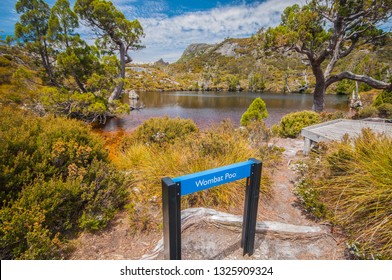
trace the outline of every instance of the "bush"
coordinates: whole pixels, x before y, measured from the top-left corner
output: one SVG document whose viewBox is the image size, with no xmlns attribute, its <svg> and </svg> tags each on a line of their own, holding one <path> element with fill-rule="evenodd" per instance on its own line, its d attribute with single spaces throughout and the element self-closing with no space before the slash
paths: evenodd
<svg viewBox="0 0 392 280">
<path fill-rule="evenodd" d="M 337 111 L 332 113 L 330 112 L 323 112 L 319 113 L 321 120 L 321 122 L 325 122 L 338 119 L 342 119 L 345 118 L 345 113 L 340 111 Z"/>
<path fill-rule="evenodd" d="M 10 67 L 12 64 L 10 60 L 11 59 L 9 59 L 3 55 L 1 55 L 0 58 L 0 67 Z"/>
<path fill-rule="evenodd" d="M 263 92 L 265 89 L 266 88 L 265 83 L 264 77 L 260 74 L 254 74 L 256 75 L 252 75 L 249 79 L 249 83 L 248 87 L 249 91 L 259 91 Z"/>
<path fill-rule="evenodd" d="M 0 205 L 4 199 L 9 200 L 15 199 L 18 194 L 24 186 L 34 183 L 34 179 L 41 178 L 48 180 L 54 177 L 60 177 L 67 178 L 69 174 L 69 169 L 72 165 L 79 172 L 88 167 L 94 159 L 107 161 L 107 152 L 103 147 L 102 141 L 96 136 L 90 133 L 89 129 L 80 122 L 61 118 L 48 117 L 42 118 L 38 118 L 27 113 L 7 108 L 2 108 L 0 115 L 2 121 L 0 124 L 0 140 L 2 144 L 2 148 L 0 151 L 0 183 L 2 191 L 0 195 Z"/>
<path fill-rule="evenodd" d="M 315 112 L 311 111 L 302 111 L 300 112 L 290 113 L 282 118 L 279 124 L 278 130 L 275 128 L 278 132 L 281 137 L 286 137 L 295 138 L 299 136 L 303 128 L 312 125 L 322 122 L 319 114 Z"/>
<path fill-rule="evenodd" d="M 162 146 L 166 144 L 173 144 L 175 140 L 180 139 L 184 139 L 188 134 L 199 131 L 196 125 L 192 120 L 187 119 L 173 118 L 166 117 L 152 118 L 146 121 L 140 126 L 136 130 L 131 136 L 124 139 L 122 146 L 126 147 L 136 142 L 146 143 L 151 144 L 155 144 L 159 146 Z"/>
<path fill-rule="evenodd" d="M 377 107 L 379 117 L 384 118 L 392 118 L 392 103 L 384 103 Z"/>
<path fill-rule="evenodd" d="M 360 119 L 368 118 L 377 116 L 378 113 L 377 108 L 376 108 L 372 106 L 368 106 L 363 108 L 358 112 L 356 117 Z"/>
<path fill-rule="evenodd" d="M 373 106 L 377 107 L 385 103 L 389 103 L 392 104 L 392 91 L 388 91 L 384 90 L 377 96 L 373 103 Z"/>
<path fill-rule="evenodd" d="M 92 123 L 105 123 L 108 113 L 119 114 L 129 112 L 129 105 L 118 102 L 114 102 L 109 104 L 105 98 L 96 95 L 90 92 L 86 93 L 82 93 L 76 92 L 72 93 L 59 91 L 57 88 L 43 88 L 41 99 L 45 111 L 61 116 L 66 116 Z"/>
<path fill-rule="evenodd" d="M 249 124 L 248 125 L 244 131 L 245 136 L 247 137 L 252 147 L 257 148 L 261 147 L 263 144 L 269 140 L 272 134 L 271 131 L 263 121 L 254 121 Z"/>
<path fill-rule="evenodd" d="M 250 122 L 255 121 L 260 121 L 263 119 L 268 117 L 268 111 L 267 111 L 265 102 L 260 98 L 257 98 L 253 100 L 246 112 L 242 115 L 240 122 L 242 126 L 247 126 Z"/>
<path fill-rule="evenodd" d="M 391 213 L 392 181 L 392 139 L 382 135 L 376 135 L 369 130 L 363 130 L 361 136 L 355 140 L 347 139 L 340 143 L 333 143 L 327 144 L 325 149 L 316 155 L 308 165 L 310 169 L 307 176 L 303 180 L 309 182 L 308 186 L 312 188 L 318 193 L 317 202 L 325 206 L 328 219 L 342 227 L 348 235 L 350 242 L 354 244 L 357 249 L 356 255 L 362 258 L 381 258 L 392 259 L 392 221 L 390 217 Z"/>
<path fill-rule="evenodd" d="M 81 122 L 59 118 L 48 117 L 42 118 L 33 116 L 26 112 L 2 108 L 0 115 L 0 139 L 2 146 L 0 153 L 0 182 L 1 192 L 0 229 L 1 259 L 46 259 L 59 258 L 62 247 L 67 236 L 82 229 L 96 230 L 105 226 L 126 199 L 125 182 L 124 176 L 115 170 L 108 162 L 107 152 L 103 147 L 102 141 L 94 135 Z"/>
</svg>

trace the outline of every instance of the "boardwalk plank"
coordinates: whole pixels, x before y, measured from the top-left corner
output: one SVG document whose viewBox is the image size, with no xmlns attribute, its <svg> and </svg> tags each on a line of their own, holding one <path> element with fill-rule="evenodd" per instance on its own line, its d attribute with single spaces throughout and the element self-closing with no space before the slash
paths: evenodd
<svg viewBox="0 0 392 280">
<path fill-rule="evenodd" d="M 316 142 L 337 140 L 337 141 L 341 140 L 344 135 L 347 134 L 351 137 L 358 137 L 361 133 L 364 128 L 369 128 L 376 133 L 381 133 L 386 135 L 392 138 L 392 124 L 384 122 L 376 122 L 360 120 L 351 120 L 339 119 L 311 126 L 304 128 L 301 133 L 305 140 L 304 150 L 304 154 L 308 154 L 311 147 L 312 142 Z"/>
</svg>

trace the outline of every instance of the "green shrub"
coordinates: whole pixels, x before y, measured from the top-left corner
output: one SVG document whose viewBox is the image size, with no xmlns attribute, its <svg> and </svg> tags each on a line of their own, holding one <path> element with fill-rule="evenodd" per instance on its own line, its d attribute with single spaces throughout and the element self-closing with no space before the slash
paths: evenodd
<svg viewBox="0 0 392 280">
<path fill-rule="evenodd" d="M 383 103 L 377 107 L 379 117 L 384 118 L 392 118 L 392 103 Z"/>
<path fill-rule="evenodd" d="M 341 81 L 336 84 L 336 93 L 339 95 L 350 94 L 354 88 L 354 84 L 353 81 L 345 79 Z"/>
<path fill-rule="evenodd" d="M 298 112 L 290 113 L 282 118 L 279 124 L 278 132 L 281 137 L 286 137 L 295 138 L 299 136 L 303 128 L 312 125 L 319 123 L 321 119 L 319 114 L 313 111 L 302 111 Z"/>
<path fill-rule="evenodd" d="M 152 118 L 146 121 L 140 126 L 136 130 L 131 136 L 124 139 L 123 144 L 123 148 L 133 143 L 138 142 L 152 144 L 156 144 L 160 146 L 167 144 L 172 144 L 175 140 L 180 139 L 184 139 L 188 134 L 199 131 L 196 125 L 191 119 L 169 118 L 168 116 L 164 117 Z"/>
<path fill-rule="evenodd" d="M 125 186 L 131 179 L 126 179 L 124 174 L 119 172 L 111 165 L 102 161 L 94 160 L 86 171 L 83 177 L 82 183 L 80 186 L 83 203 L 82 214 L 78 222 L 81 228 L 91 230 L 98 230 L 106 226 L 107 224 L 117 211 L 125 202 L 128 195 Z"/>
<path fill-rule="evenodd" d="M 10 67 L 12 64 L 10 60 L 6 57 L 3 55 L 1 55 L 0 58 L 0 67 Z"/>
<path fill-rule="evenodd" d="M 377 96 L 372 105 L 376 107 L 377 107 L 385 103 L 389 103 L 392 104 L 392 91 L 388 91 L 384 90 Z"/>
<path fill-rule="evenodd" d="M 55 88 L 45 88 L 42 90 L 41 101 L 46 112 L 48 112 L 62 116 L 66 116 L 92 123 L 105 123 L 108 113 L 118 114 L 119 113 L 129 112 L 129 106 L 126 104 L 120 104 L 119 102 L 115 102 L 108 104 L 107 100 L 90 92 L 86 93 L 72 92 L 63 92 Z"/>
<path fill-rule="evenodd" d="M 231 75 L 226 78 L 227 83 L 228 91 L 238 91 L 240 88 L 240 81 L 239 77 L 234 75 Z"/>
<path fill-rule="evenodd" d="M 115 170 L 108 162 L 108 157 L 101 140 L 79 121 L 49 117 L 41 118 L 13 109 L 3 108 L 0 112 L 0 139 L 2 146 L 0 153 L 0 186 L 1 190 L 0 229 L 0 255 L 2 259 L 46 259 L 59 258 L 65 240 L 68 235 L 83 229 L 95 230 L 104 227 L 126 200 L 125 181 L 124 175 Z"/>
<path fill-rule="evenodd" d="M 51 117 L 39 118 L 33 116 L 26 112 L 22 112 L 7 108 L 2 108 L 0 115 L 2 121 L 0 124 L 0 140 L 2 144 L 2 149 L 0 149 L 0 185 L 2 191 L 0 195 L 0 206 L 4 199 L 9 200 L 14 199 L 25 185 L 33 184 L 34 180 L 41 177 L 45 180 L 55 177 L 60 177 L 67 178 L 69 174 L 69 169 L 73 164 L 78 171 L 82 170 L 89 166 L 94 158 L 95 159 L 107 161 L 107 152 L 103 147 L 103 142 L 96 136 L 92 134 L 86 126 L 77 121 Z"/>
<path fill-rule="evenodd" d="M 321 120 L 321 122 L 325 122 L 338 119 L 342 119 L 345 118 L 345 113 L 340 111 L 335 111 L 337 112 L 323 112 L 319 113 Z"/>
<path fill-rule="evenodd" d="M 268 117 L 268 111 L 267 111 L 265 102 L 260 98 L 257 98 L 253 100 L 246 112 L 242 115 L 240 122 L 242 126 L 246 126 L 253 121 L 260 121 L 263 119 Z"/>
<path fill-rule="evenodd" d="M 256 75 L 252 75 L 249 79 L 249 83 L 248 87 L 249 91 L 259 91 L 263 92 L 265 89 L 266 88 L 265 83 L 264 77 L 260 74 L 254 74 Z"/>
<path fill-rule="evenodd" d="M 11 81 L 12 75 L 13 73 L 12 68 L 4 67 L 0 66 L 0 85 L 3 84 L 9 84 Z"/>
<path fill-rule="evenodd" d="M 368 118 L 377 116 L 378 112 L 377 108 L 376 108 L 372 106 L 368 106 L 363 108 L 358 112 L 356 117 L 360 119 Z"/>
</svg>

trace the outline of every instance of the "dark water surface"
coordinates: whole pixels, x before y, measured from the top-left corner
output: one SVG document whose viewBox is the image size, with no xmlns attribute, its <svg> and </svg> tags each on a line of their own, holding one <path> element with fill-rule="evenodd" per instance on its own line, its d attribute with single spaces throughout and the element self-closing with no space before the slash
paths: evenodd
<svg viewBox="0 0 392 280">
<path fill-rule="evenodd" d="M 103 129 L 105 131 L 125 130 L 129 131 L 134 129 L 144 121 L 152 117 L 164 116 L 186 118 L 190 118 L 201 128 L 207 128 L 210 124 L 218 123 L 225 119 L 231 119 L 234 124 L 239 124 L 241 116 L 246 110 L 255 98 L 260 97 L 265 101 L 270 116 L 265 120 L 269 126 L 279 122 L 281 117 L 291 112 L 306 110 L 311 110 L 313 102 L 313 96 L 308 94 L 277 94 L 241 92 L 237 93 L 227 92 L 221 92 L 217 93 L 213 92 L 202 93 L 192 92 L 142 92 L 138 93 L 140 97 L 138 105 L 142 104 L 146 107 L 140 111 L 134 110 L 128 115 L 118 118 L 109 120 Z M 325 99 L 325 107 L 328 112 L 341 111 L 348 111 L 348 105 L 347 96 L 328 95 Z"/>
</svg>

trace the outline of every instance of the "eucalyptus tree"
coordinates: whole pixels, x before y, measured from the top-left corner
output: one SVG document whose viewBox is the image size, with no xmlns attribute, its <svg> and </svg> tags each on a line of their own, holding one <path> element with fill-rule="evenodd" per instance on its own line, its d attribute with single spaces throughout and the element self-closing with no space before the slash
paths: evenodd
<svg viewBox="0 0 392 280">
<path fill-rule="evenodd" d="M 78 15 L 71 9 L 69 0 L 57 0 L 52 8 L 48 24 L 48 39 L 56 48 L 58 52 L 57 59 L 57 64 L 59 72 L 64 77 L 72 76 L 81 92 L 88 92 L 85 85 L 88 78 L 97 70 L 98 58 L 94 53 L 91 47 L 86 44 L 74 30 L 79 27 Z"/>
<path fill-rule="evenodd" d="M 392 90 L 392 83 L 378 80 L 368 76 L 356 74 L 349 71 L 344 71 L 340 73 L 334 73 L 333 71 L 338 61 L 346 57 L 355 49 L 364 44 L 373 43 L 386 36 L 387 32 L 380 29 L 380 25 L 390 20 L 392 13 L 392 0 L 324 0 L 320 1 L 312 0 L 303 6 L 294 5 L 285 9 L 281 17 L 281 23 L 276 27 L 267 29 L 262 35 L 264 47 L 281 48 L 285 50 L 293 50 L 303 55 L 311 67 L 316 80 L 313 109 L 317 111 L 324 111 L 324 98 L 326 90 L 333 83 L 346 79 L 354 80 L 366 83 L 374 88 Z"/>
<path fill-rule="evenodd" d="M 58 83 L 53 72 L 52 61 L 53 49 L 50 45 L 47 37 L 49 17 L 50 17 L 50 6 L 42 0 L 18 0 L 15 6 L 17 13 L 20 14 L 20 19 L 15 25 L 15 37 L 24 42 L 28 50 L 34 55 L 38 56 L 41 63 L 49 77 L 50 84 L 58 86 Z"/>
<path fill-rule="evenodd" d="M 68 0 L 57 0 L 53 6 L 50 15 L 48 23 L 48 36 L 51 41 L 55 43 L 58 43 L 58 47 L 63 48 L 70 47 L 71 42 L 75 36 L 75 29 L 79 27 L 78 17 L 74 11 L 70 8 L 70 4 Z"/>
<path fill-rule="evenodd" d="M 138 20 L 131 21 L 126 18 L 123 13 L 118 10 L 111 1 L 97 0 L 77 0 L 74 7 L 75 11 L 94 31 L 98 37 L 97 41 L 100 47 L 104 48 L 109 53 L 118 53 L 120 61 L 120 78 L 115 88 L 108 98 L 109 102 L 120 98 L 121 96 L 124 83 L 125 73 L 125 65 L 133 60 L 129 56 L 128 52 L 132 50 L 137 50 L 141 48 L 140 39 L 144 35 L 142 27 Z"/>
</svg>

